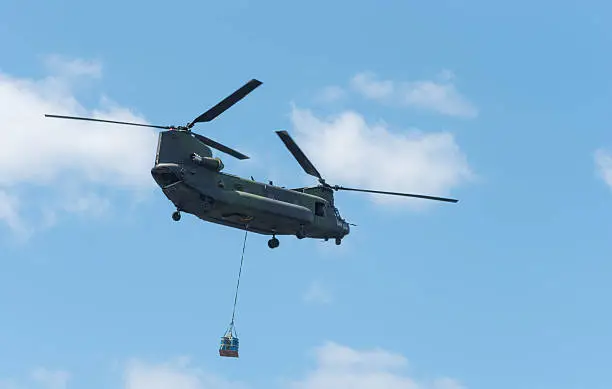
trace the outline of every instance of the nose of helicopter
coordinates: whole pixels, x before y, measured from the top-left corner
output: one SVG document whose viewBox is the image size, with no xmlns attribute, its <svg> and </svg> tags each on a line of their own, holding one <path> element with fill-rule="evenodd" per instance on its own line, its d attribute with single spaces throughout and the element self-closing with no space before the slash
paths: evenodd
<svg viewBox="0 0 612 389">
<path fill-rule="evenodd" d="M 343 223 L 343 229 L 344 235 L 348 235 L 350 232 L 350 228 L 349 224 L 345 221 Z"/>
<path fill-rule="evenodd" d="M 181 176 L 180 167 L 174 164 L 158 164 L 151 169 L 151 173 L 155 181 L 162 187 L 164 187 L 175 183 L 181 180 Z"/>
</svg>

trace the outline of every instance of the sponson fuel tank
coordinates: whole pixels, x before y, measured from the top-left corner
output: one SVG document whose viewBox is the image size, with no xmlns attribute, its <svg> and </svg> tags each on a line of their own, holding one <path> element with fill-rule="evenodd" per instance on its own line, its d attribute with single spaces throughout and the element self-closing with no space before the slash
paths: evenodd
<svg viewBox="0 0 612 389">
<path fill-rule="evenodd" d="M 235 190 L 223 193 L 224 200 L 234 205 L 259 212 L 291 218 L 304 224 L 309 224 L 314 221 L 314 217 L 312 211 L 306 207 L 281 201 L 245 192 Z"/>
</svg>

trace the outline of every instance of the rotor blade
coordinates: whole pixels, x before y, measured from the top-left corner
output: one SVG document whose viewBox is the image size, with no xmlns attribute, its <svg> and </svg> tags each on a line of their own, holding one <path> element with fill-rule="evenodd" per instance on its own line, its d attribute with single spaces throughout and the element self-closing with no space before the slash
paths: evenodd
<svg viewBox="0 0 612 389">
<path fill-rule="evenodd" d="M 256 88 L 260 86 L 262 82 L 256 79 L 252 79 L 223 100 L 195 119 L 188 126 L 190 129 L 195 123 L 202 122 L 208 122 L 214 119 L 242 99 Z"/>
<path fill-rule="evenodd" d="M 119 124 L 147 127 L 163 129 L 170 129 L 174 127 L 168 126 L 161 126 L 145 124 L 135 123 L 129 122 L 115 121 L 99 119 L 79 117 L 68 116 L 56 115 L 45 114 L 45 117 L 56 118 L 69 119 L 89 121 L 100 122 Z"/>
<path fill-rule="evenodd" d="M 210 147 L 214 148 L 218 150 L 234 157 L 241 160 L 249 159 L 249 157 L 237 151 L 230 148 L 211 139 L 198 134 L 192 132 L 193 136 L 195 137 L 203 143 Z"/>
<path fill-rule="evenodd" d="M 295 142 L 290 136 L 286 130 L 282 130 L 280 131 L 276 131 L 277 134 L 288 149 L 304 170 L 308 174 L 323 180 L 321 175 Z"/>
<path fill-rule="evenodd" d="M 448 202 L 456 203 L 459 201 L 455 199 L 439 197 L 423 195 L 394 192 L 381 191 L 361 189 L 350 188 L 339 186 L 332 187 L 337 190 L 341 190 L 361 192 L 380 194 L 393 195 L 418 198 L 434 200 Z"/>
</svg>

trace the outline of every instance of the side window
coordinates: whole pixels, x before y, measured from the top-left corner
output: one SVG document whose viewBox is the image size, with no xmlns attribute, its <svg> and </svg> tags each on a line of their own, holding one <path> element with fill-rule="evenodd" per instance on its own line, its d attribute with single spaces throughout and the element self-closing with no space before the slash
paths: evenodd
<svg viewBox="0 0 612 389">
<path fill-rule="evenodd" d="M 315 202 L 315 215 L 317 216 L 324 217 L 325 215 L 325 204 L 321 202 Z"/>
</svg>

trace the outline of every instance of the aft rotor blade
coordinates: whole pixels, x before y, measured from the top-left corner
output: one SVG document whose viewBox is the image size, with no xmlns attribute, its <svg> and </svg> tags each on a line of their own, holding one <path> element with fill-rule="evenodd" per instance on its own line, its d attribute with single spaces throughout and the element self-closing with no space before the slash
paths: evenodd
<svg viewBox="0 0 612 389">
<path fill-rule="evenodd" d="M 459 201 L 456 199 L 447 198 L 441 197 L 423 195 L 394 192 L 382 191 L 350 188 L 339 186 L 332 187 L 336 190 L 341 190 L 361 192 L 380 194 L 393 195 L 401 196 L 418 198 L 448 202 L 456 203 Z"/>
<path fill-rule="evenodd" d="M 208 122 L 214 119 L 235 104 L 262 84 L 262 82 L 256 79 L 252 79 L 223 100 L 195 119 L 187 127 L 190 128 L 196 123 L 201 122 Z"/>
<path fill-rule="evenodd" d="M 136 126 L 156 128 L 163 129 L 170 129 L 174 127 L 169 126 L 161 126 L 145 124 L 135 123 L 129 122 L 115 121 L 99 119 L 79 117 L 68 116 L 56 115 L 45 114 L 45 117 L 55 118 L 68 119 L 81 120 L 86 121 L 101 122 L 117 124 L 129 125 Z"/>
<path fill-rule="evenodd" d="M 308 174 L 323 180 L 321 175 L 292 138 L 285 129 L 280 131 L 276 131 L 277 134 L 288 149 L 304 170 Z"/>
<path fill-rule="evenodd" d="M 241 160 L 249 159 L 249 157 L 237 151 L 230 148 L 211 139 L 203 136 L 196 133 L 192 133 L 195 137 L 203 143 L 210 147 L 214 148 L 218 150 L 234 157 Z"/>
</svg>

